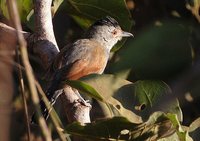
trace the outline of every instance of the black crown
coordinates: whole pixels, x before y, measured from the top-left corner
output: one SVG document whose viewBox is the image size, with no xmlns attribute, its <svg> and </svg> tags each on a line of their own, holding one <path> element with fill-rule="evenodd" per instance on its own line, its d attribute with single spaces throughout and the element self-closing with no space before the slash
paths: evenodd
<svg viewBox="0 0 200 141">
<path fill-rule="evenodd" d="M 102 25 L 113 26 L 115 27 L 119 26 L 119 23 L 113 18 L 109 16 L 106 16 L 106 17 L 99 20 L 94 23 L 93 26 L 101 25 L 100 26 Z"/>
</svg>

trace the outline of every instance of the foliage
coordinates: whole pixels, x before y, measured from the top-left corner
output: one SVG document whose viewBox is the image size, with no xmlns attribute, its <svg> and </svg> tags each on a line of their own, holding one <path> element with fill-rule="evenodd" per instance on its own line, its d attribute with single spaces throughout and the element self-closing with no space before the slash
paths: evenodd
<svg viewBox="0 0 200 141">
<path fill-rule="evenodd" d="M 26 0 L 18 0 L 17 3 L 19 12 L 22 22 L 26 22 L 27 21 L 27 17 L 29 13 L 33 7 L 32 8 L 32 4 L 33 6 L 32 1 Z M 8 10 L 7 7 L 6 2 L 7 4 L 6 0 L 0 0 L 0 10 L 5 17 L 9 18 Z"/>
<path fill-rule="evenodd" d="M 107 119 L 88 124 L 84 126 L 79 125 L 81 124 L 75 123 L 70 125 L 66 127 L 66 130 L 71 133 L 75 135 L 80 136 L 84 138 L 86 138 L 86 140 L 121 140 L 119 141 L 126 140 L 131 140 L 138 141 L 142 140 L 146 141 L 150 139 L 156 140 L 165 136 L 168 136 L 168 134 L 172 134 L 175 130 L 175 126 L 172 125 L 172 123 L 166 115 L 162 113 L 158 112 L 150 116 L 150 118 L 145 122 L 140 124 L 136 124 L 131 122 L 124 117 L 115 117 L 111 119 Z M 161 132 L 160 129 L 164 129 Z"/>
<path fill-rule="evenodd" d="M 86 97 L 91 99 L 94 109 L 91 110 L 93 122 L 82 126 L 78 123 L 73 123 L 64 127 L 64 132 L 73 135 L 89 140 L 151 140 L 168 141 L 172 140 L 189 141 L 198 141 L 200 124 L 199 115 L 199 83 L 200 79 L 199 74 L 194 71 L 199 69 L 199 65 L 200 21 L 199 8 L 200 0 L 177 1 L 175 2 L 171 0 L 167 1 L 157 0 L 153 2 L 149 0 L 144 1 L 134 0 L 111 0 L 107 1 L 103 0 L 70 0 L 66 1 L 60 0 L 54 0 L 52 6 L 52 13 L 54 22 L 61 24 L 63 19 L 67 19 L 68 24 L 64 30 L 65 24 L 58 27 L 54 27 L 55 32 L 60 31 L 63 37 L 68 36 L 73 39 L 75 36 L 80 38 L 80 33 L 91 25 L 95 20 L 108 15 L 114 17 L 125 31 L 130 31 L 135 33 L 135 38 L 129 39 L 125 44 L 125 39 L 114 47 L 105 73 L 111 73 L 100 75 L 90 75 L 75 81 L 66 81 L 65 83 L 81 91 Z M 20 16 L 25 28 L 34 31 L 33 5 L 32 1 L 22 0 L 18 0 L 18 5 Z M 0 15 L 8 19 L 6 0 L 0 0 Z M 18 112 L 22 109 L 22 103 L 17 94 L 16 95 L 14 106 Z M 193 98 L 188 99 L 188 95 Z M 61 40 L 58 35 L 58 40 Z"/>
</svg>

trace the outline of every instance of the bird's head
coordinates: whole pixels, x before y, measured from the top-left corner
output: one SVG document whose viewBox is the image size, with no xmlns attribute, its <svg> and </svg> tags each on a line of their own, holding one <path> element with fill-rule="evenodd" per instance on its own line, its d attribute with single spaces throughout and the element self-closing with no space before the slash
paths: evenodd
<svg viewBox="0 0 200 141">
<path fill-rule="evenodd" d="M 118 41 L 122 39 L 122 37 L 133 37 L 133 34 L 132 34 L 128 32 L 123 31 L 117 21 L 113 18 L 109 16 L 106 17 L 96 21 L 87 31 L 85 35 L 87 38 L 91 38 L 99 42 L 104 46 L 110 50 Z"/>
</svg>

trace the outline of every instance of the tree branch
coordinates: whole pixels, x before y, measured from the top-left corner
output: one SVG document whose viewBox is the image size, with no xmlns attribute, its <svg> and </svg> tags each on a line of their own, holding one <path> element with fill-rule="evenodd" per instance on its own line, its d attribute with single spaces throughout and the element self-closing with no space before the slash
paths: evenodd
<svg viewBox="0 0 200 141">
<path fill-rule="evenodd" d="M 52 22 L 51 10 L 51 6 L 52 0 L 34 0 L 34 10 L 35 24 L 34 43 L 34 44 L 32 48 L 33 53 L 42 61 L 43 66 L 44 70 L 47 70 L 54 58 L 58 53 L 59 51 L 54 34 Z"/>
<path fill-rule="evenodd" d="M 11 38 L 15 39 L 16 41 L 17 37 L 17 35 L 16 37 L 17 33 L 16 29 L 14 29 L 14 28 L 9 26 L 5 24 L 0 22 L 0 40 L 5 34 Z M 25 39 L 28 39 L 30 37 L 30 33 L 23 31 L 18 31 L 20 32 L 24 35 Z"/>
<path fill-rule="evenodd" d="M 48 69 L 50 64 L 52 63 L 55 57 L 58 53 L 59 52 L 54 35 L 52 23 L 51 10 L 51 0 L 34 0 L 35 27 L 34 40 L 33 51 L 40 59 L 44 65 L 44 69 Z M 89 114 L 90 110 L 90 107 L 86 106 L 81 102 L 80 98 L 76 95 L 76 91 L 74 91 L 71 87 L 67 86 L 63 86 L 61 90 L 63 91 L 62 98 L 63 105 L 65 110 L 65 112 L 70 122 L 74 121 L 78 121 L 83 124 L 86 123 L 90 122 L 90 118 Z M 52 75 L 53 77 L 53 74 L 49 74 Z"/>
<path fill-rule="evenodd" d="M 65 112 L 66 115 L 69 122 L 72 122 L 77 121 L 81 123 L 81 124 L 90 123 L 90 111 L 91 107 L 90 106 L 86 106 L 83 104 L 82 103 L 79 96 L 76 94 L 76 90 L 73 89 L 69 86 L 65 86 L 62 90 L 63 94 L 62 92 L 61 98 L 62 102 Z"/>
</svg>

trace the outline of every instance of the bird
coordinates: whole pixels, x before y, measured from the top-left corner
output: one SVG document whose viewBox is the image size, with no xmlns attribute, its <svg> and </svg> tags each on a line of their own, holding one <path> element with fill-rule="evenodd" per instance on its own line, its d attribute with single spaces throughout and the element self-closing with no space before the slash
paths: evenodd
<svg viewBox="0 0 200 141">
<path fill-rule="evenodd" d="M 63 48 L 58 54 L 55 58 L 50 68 L 50 71 L 55 72 L 51 81 L 50 87 L 47 90 L 46 94 L 52 107 L 56 100 L 61 94 L 55 94 L 55 91 L 60 89 L 61 82 L 67 80 L 77 80 L 82 77 L 86 76 L 90 74 L 102 74 L 105 68 L 108 61 L 110 52 L 113 46 L 124 37 L 133 37 L 133 33 L 123 31 L 118 22 L 113 18 L 109 16 L 104 17 L 98 20 L 92 24 L 81 38 L 77 40 L 73 43 Z M 40 101 L 43 116 L 47 119 L 49 115 L 49 110 L 45 106 L 44 102 Z M 87 102 L 83 101 L 84 104 L 87 105 Z"/>
</svg>

